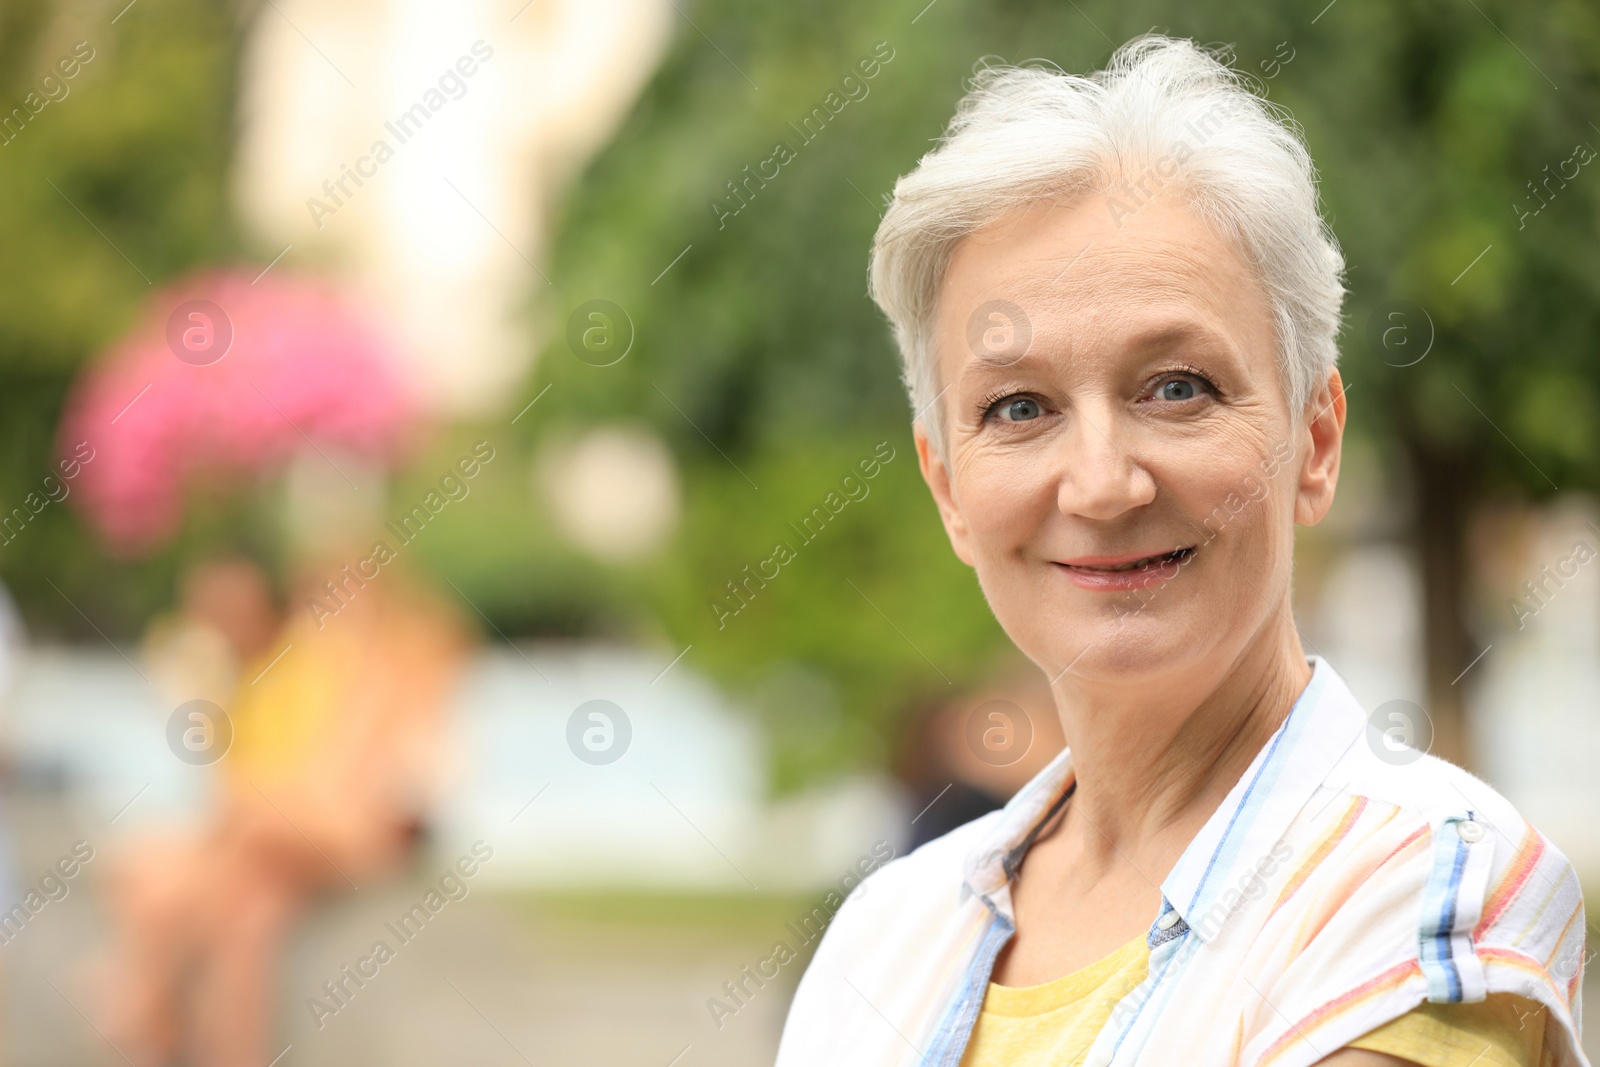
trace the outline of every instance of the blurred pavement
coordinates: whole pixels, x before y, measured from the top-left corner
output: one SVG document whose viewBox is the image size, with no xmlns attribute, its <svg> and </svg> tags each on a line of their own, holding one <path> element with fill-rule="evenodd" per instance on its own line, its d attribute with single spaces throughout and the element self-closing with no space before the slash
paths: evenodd
<svg viewBox="0 0 1600 1067">
<path fill-rule="evenodd" d="M 280 983 L 279 1067 L 317 1067 L 353 1064 L 399 1067 L 440 1063 L 646 1065 L 688 1067 L 771 1063 L 797 968 L 767 987 L 718 1032 L 704 1003 L 742 967 L 765 954 L 783 925 L 774 917 L 769 936 L 747 921 L 721 936 L 705 925 L 675 930 L 657 924 L 612 926 L 538 914 L 527 900 L 475 890 L 462 901 L 450 903 L 319 1030 L 305 1002 L 380 939 L 397 942 L 383 927 L 420 899 L 448 861 L 429 857 L 406 876 L 320 903 L 293 937 Z M 0 1060 L 9 1067 L 92 1067 L 126 1062 L 81 1014 L 91 1009 L 87 969 L 106 931 L 94 861 L 89 862 L 65 899 L 46 906 L 9 944 L 0 945 L 0 984 L 5 989 Z M 42 872 L 75 841 L 90 834 L 58 795 L 41 792 L 8 797 L 21 872 Z"/>
</svg>

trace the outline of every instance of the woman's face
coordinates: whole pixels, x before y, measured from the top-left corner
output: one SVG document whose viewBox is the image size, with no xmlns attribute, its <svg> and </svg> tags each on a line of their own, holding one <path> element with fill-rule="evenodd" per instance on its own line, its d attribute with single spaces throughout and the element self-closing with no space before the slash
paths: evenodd
<svg viewBox="0 0 1600 1067">
<path fill-rule="evenodd" d="M 1333 499 L 1344 405 L 1336 372 L 1303 413 L 1291 412 L 1276 360 L 1276 340 L 1268 297 L 1240 252 L 1177 197 L 1158 197 L 1130 213 L 1098 193 L 1064 206 L 1041 204 L 1020 210 L 959 242 L 946 275 L 935 325 L 946 433 L 944 458 L 933 451 L 920 424 L 915 431 L 922 465 L 957 555 L 974 568 L 991 607 L 1013 641 L 1053 679 L 1070 666 L 1078 677 L 1171 676 L 1201 663 L 1221 670 L 1286 614 L 1295 522 L 1318 522 Z"/>
</svg>

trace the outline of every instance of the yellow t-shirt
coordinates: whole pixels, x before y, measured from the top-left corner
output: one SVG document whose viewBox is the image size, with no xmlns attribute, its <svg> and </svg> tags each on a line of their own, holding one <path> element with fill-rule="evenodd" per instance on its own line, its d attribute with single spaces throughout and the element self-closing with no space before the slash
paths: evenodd
<svg viewBox="0 0 1600 1067">
<path fill-rule="evenodd" d="M 1142 934 L 1107 956 L 1052 982 L 1026 987 L 1011 987 L 990 983 L 961 1063 L 963 1067 L 1079 1067 L 1116 1004 L 1146 978 L 1149 954 Z M 1472 1004 L 1424 1004 L 1351 1043 L 1349 1047 L 1384 1053 L 1428 1067 L 1540 1067 L 1544 1018 L 1540 1005 L 1510 994 L 1491 994 L 1485 1001 Z"/>
<path fill-rule="evenodd" d="M 1108 1020 L 1115 1005 L 1146 978 L 1149 953 L 1143 933 L 1104 958 L 1053 981 L 1034 986 L 1008 987 L 990 982 L 960 1067 L 1075 1067 L 1083 1062 L 1091 1045 Z"/>
<path fill-rule="evenodd" d="M 271 650 L 245 670 L 231 712 L 234 740 L 221 769 L 242 794 L 252 796 L 252 784 L 270 793 L 305 769 L 313 753 L 326 744 L 340 715 L 352 677 L 355 654 L 346 635 L 330 632 L 320 634 L 302 621 L 286 630 L 288 650 L 275 663 L 268 658 L 278 653 Z"/>
</svg>

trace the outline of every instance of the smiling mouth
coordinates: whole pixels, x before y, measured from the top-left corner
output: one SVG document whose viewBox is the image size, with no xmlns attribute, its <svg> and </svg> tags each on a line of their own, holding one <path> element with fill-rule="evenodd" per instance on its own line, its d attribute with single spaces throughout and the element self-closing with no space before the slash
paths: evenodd
<svg viewBox="0 0 1600 1067">
<path fill-rule="evenodd" d="M 1147 556 L 1116 562 L 1066 562 L 1059 564 L 1071 570 L 1092 573 L 1116 573 L 1146 570 L 1171 564 L 1182 564 L 1192 557 L 1196 549 L 1195 546 L 1189 546 L 1166 553 Z"/>
</svg>

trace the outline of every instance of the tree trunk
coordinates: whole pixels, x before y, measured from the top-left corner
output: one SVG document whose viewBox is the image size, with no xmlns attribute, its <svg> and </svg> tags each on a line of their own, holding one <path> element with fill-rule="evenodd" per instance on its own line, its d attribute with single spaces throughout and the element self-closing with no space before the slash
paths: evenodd
<svg viewBox="0 0 1600 1067">
<path fill-rule="evenodd" d="M 1468 564 L 1467 553 L 1467 526 L 1479 464 L 1466 454 L 1438 450 L 1414 439 L 1405 443 L 1414 479 L 1415 517 L 1412 534 L 1422 579 L 1425 674 L 1429 714 L 1433 729 L 1432 753 L 1457 764 L 1470 765 L 1471 754 L 1465 727 L 1464 697 L 1483 661 L 1473 662 L 1483 651 L 1467 627 Z"/>
</svg>

